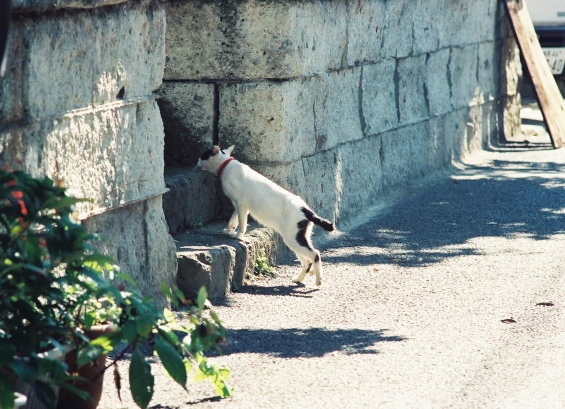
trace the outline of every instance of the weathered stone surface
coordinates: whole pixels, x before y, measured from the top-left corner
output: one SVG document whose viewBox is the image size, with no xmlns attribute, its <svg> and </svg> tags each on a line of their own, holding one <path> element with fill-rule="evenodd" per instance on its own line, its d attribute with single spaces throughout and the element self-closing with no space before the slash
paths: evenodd
<svg viewBox="0 0 565 409">
<path fill-rule="evenodd" d="M 480 92 L 479 98 L 479 102 L 487 102 L 499 97 L 500 93 L 500 82 L 501 74 L 497 67 L 500 67 L 501 59 L 500 51 L 502 45 L 500 40 L 496 42 L 486 42 L 479 44 L 478 69 L 478 84 Z"/>
<path fill-rule="evenodd" d="M 441 21 L 447 19 L 446 15 L 441 12 L 442 1 L 417 0 L 407 4 L 414 5 L 414 7 L 412 34 L 413 38 L 412 55 L 420 55 L 438 50 L 441 26 Z"/>
<path fill-rule="evenodd" d="M 348 19 L 347 32 L 347 64 L 351 66 L 366 62 L 374 62 L 378 61 L 382 58 L 381 49 L 383 43 L 386 23 L 386 3 L 382 1 L 360 0 L 347 2 L 348 6 L 347 15 Z"/>
<path fill-rule="evenodd" d="M 116 259 L 121 267 L 122 272 L 133 278 L 137 284 L 137 289 L 146 295 L 154 296 L 154 303 L 159 307 L 168 306 L 168 302 L 161 292 L 161 282 L 171 287 L 175 281 L 176 263 L 174 242 L 168 233 L 161 206 L 161 197 L 157 197 L 92 217 L 83 222 L 90 232 L 99 234 L 103 238 L 101 242 L 97 244 L 98 250 Z M 124 282 L 126 289 L 131 284 Z"/>
<path fill-rule="evenodd" d="M 182 168 L 168 168 L 165 172 L 165 183 L 169 191 L 163 195 L 163 209 L 169 230 L 172 234 L 184 230 L 199 227 L 216 219 L 217 215 L 221 210 L 216 208 L 223 203 L 218 199 L 220 186 L 214 175 L 208 172 L 194 172 L 190 169 Z"/>
<path fill-rule="evenodd" d="M 440 13 L 439 16 L 449 16 L 449 18 L 439 18 L 438 22 L 439 44 L 439 48 L 454 47 L 462 46 L 487 41 L 493 41 L 496 37 L 496 29 L 499 16 L 499 2 L 488 0 L 479 0 L 471 2 L 465 1 L 440 0 L 435 9 L 435 13 Z"/>
<path fill-rule="evenodd" d="M 290 162 L 312 154 L 317 150 L 330 148 L 344 142 L 362 138 L 359 103 L 360 73 L 362 68 L 358 67 L 353 69 L 331 72 L 325 75 L 282 82 L 265 82 L 253 84 L 233 84 L 220 87 L 220 113 L 219 129 L 222 146 L 236 144 L 235 154 L 247 162 L 255 163 L 268 162 Z"/>
<path fill-rule="evenodd" d="M 36 176 L 45 176 L 62 179 L 77 196 L 91 198 L 93 203 L 84 203 L 79 206 L 80 212 L 85 213 L 102 208 L 115 206 L 163 191 L 164 183 L 162 174 L 163 164 L 163 128 L 157 105 L 154 100 L 117 109 L 82 115 L 66 117 L 59 120 L 48 120 L 23 127 L 11 129 L 0 133 L 0 144 L 4 161 L 14 167 L 20 167 Z"/>
<path fill-rule="evenodd" d="M 414 36 L 413 35 L 413 22 L 416 18 L 418 11 L 417 3 L 402 1 L 385 1 L 386 22 L 383 28 L 384 32 L 382 45 L 380 53 L 381 58 L 402 58 L 411 55 L 413 47 Z"/>
<path fill-rule="evenodd" d="M 464 47 L 451 49 L 451 53 L 449 63 L 451 90 L 451 103 L 454 109 L 459 109 L 477 103 L 480 98 L 480 94 L 478 72 L 478 45 L 470 45 Z"/>
<path fill-rule="evenodd" d="M 160 96 L 158 103 L 163 121 L 165 136 L 165 166 L 186 166 L 196 164 L 202 152 L 210 148 L 213 144 L 214 114 L 214 84 L 208 84 L 174 82 L 164 82 L 157 91 Z"/>
<path fill-rule="evenodd" d="M 336 222 L 346 221 L 357 215 L 361 214 L 382 194 L 383 174 L 381 159 L 381 136 L 374 136 L 340 146 L 337 150 L 336 183 L 340 197 L 335 206 L 335 218 Z"/>
<path fill-rule="evenodd" d="M 365 125 L 365 134 L 370 135 L 378 134 L 390 129 L 397 127 L 399 118 L 396 102 L 396 87 L 395 83 L 396 65 L 396 59 L 388 59 L 376 64 L 367 65 L 363 66 L 362 77 L 362 112 Z"/>
<path fill-rule="evenodd" d="M 317 78 L 280 82 L 265 82 L 249 84 L 233 84 L 220 86 L 220 108 L 219 129 L 221 146 L 236 145 L 234 155 L 247 163 L 270 162 L 288 162 L 314 152 L 316 145 L 314 129 L 315 125 L 313 105 L 315 85 L 320 84 L 321 80 Z"/>
<path fill-rule="evenodd" d="M 164 45 L 165 15 L 161 5 L 154 3 L 144 4 L 129 3 L 90 11 L 78 11 L 65 14 L 46 14 L 39 19 L 25 19 L 22 30 L 26 45 L 21 55 L 26 67 L 23 83 L 23 101 L 27 118 L 34 119 L 64 115 L 67 111 L 118 100 L 150 95 L 152 90 L 158 87 L 161 81 L 164 61 Z"/>
<path fill-rule="evenodd" d="M 450 98 L 452 80 L 449 71 L 450 49 L 444 49 L 436 52 L 429 53 L 426 58 L 425 67 L 425 84 L 426 88 L 429 112 L 430 115 L 439 115 L 448 112 L 452 109 Z"/>
<path fill-rule="evenodd" d="M 4 77 L 0 79 L 0 130 L 5 125 L 21 120 L 23 116 L 22 92 L 23 88 L 22 82 L 23 70 L 23 60 L 22 56 L 23 40 L 21 33 L 22 27 L 20 20 L 12 20 L 10 27 L 6 51 L 7 61 L 6 72 Z"/>
<path fill-rule="evenodd" d="M 13 13 L 34 11 L 34 12 L 58 9 L 90 9 L 125 2 L 129 0 L 12 0 Z"/>
<path fill-rule="evenodd" d="M 397 90 L 397 104 L 399 115 L 399 123 L 403 125 L 420 121 L 428 117 L 429 94 L 431 91 L 425 87 L 425 65 L 426 55 L 419 55 L 421 56 L 412 57 L 398 60 L 397 71 L 395 79 Z"/>
<path fill-rule="evenodd" d="M 325 76 L 321 76 L 312 81 L 307 85 L 315 87 L 309 95 L 314 97 L 310 102 L 313 106 L 316 143 L 316 150 L 334 147 L 339 144 L 353 140 L 361 139 L 363 135 L 360 113 L 362 101 L 359 94 L 362 88 L 361 77 L 361 66 L 336 72 L 331 72 Z"/>
<path fill-rule="evenodd" d="M 161 85 L 165 61 L 165 32 L 166 22 L 165 9 L 161 3 L 153 1 L 145 3 L 130 2 L 126 4 L 102 8 L 95 10 L 96 34 L 94 76 L 94 88 L 93 103 L 96 105 L 122 99 L 127 99 L 149 95 Z"/>
<path fill-rule="evenodd" d="M 233 239 L 221 232 L 226 224 L 222 223 L 209 226 L 204 229 L 181 233 L 174 236 L 176 242 L 178 263 L 177 284 L 182 291 L 189 296 L 193 296 L 202 285 L 206 286 L 209 296 L 212 300 L 224 297 L 228 293 L 236 290 L 242 286 L 246 275 L 252 275 L 256 258 L 263 255 L 268 258 L 270 264 L 276 264 L 290 254 L 280 237 L 270 229 L 252 226 L 243 241 Z"/>
<path fill-rule="evenodd" d="M 249 79 L 264 78 L 289 78 L 312 72 L 320 72 L 340 67 L 346 39 L 346 3 L 341 0 L 297 2 L 269 2 L 249 0 L 242 2 L 221 2 L 211 3 L 198 1 L 166 3 L 168 23 L 166 39 L 167 47 L 167 61 L 164 79 L 243 78 Z"/>
</svg>

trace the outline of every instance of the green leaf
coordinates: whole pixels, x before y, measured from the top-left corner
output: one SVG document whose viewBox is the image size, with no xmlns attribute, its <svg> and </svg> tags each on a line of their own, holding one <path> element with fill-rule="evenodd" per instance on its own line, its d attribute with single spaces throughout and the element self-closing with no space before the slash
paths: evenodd
<svg viewBox="0 0 565 409">
<path fill-rule="evenodd" d="M 124 336 L 127 342 L 129 343 L 133 343 L 138 334 L 137 333 L 137 329 L 136 324 L 133 320 L 129 320 L 123 325 L 123 329 Z"/>
<path fill-rule="evenodd" d="M 199 310 L 203 310 L 205 305 L 206 299 L 207 301 L 208 295 L 205 286 L 202 286 L 198 292 L 197 303 Z"/>
<path fill-rule="evenodd" d="M 133 285 L 133 286 L 137 286 L 137 282 L 131 277 L 128 275 L 124 273 L 116 273 L 115 276 Z"/>
<path fill-rule="evenodd" d="M 130 388 L 134 401 L 141 409 L 146 409 L 153 395 L 154 381 L 150 366 L 145 360 L 143 355 L 139 349 L 136 349 L 132 356 L 129 371 Z"/>
<path fill-rule="evenodd" d="M 13 409 L 14 405 L 15 396 L 14 389 L 10 381 L 2 374 L 0 374 L 0 407 L 3 409 Z"/>
<path fill-rule="evenodd" d="M 104 349 L 102 346 L 89 344 L 78 352 L 77 365 L 79 368 L 89 362 L 93 361 L 97 358 L 104 353 Z"/>
<path fill-rule="evenodd" d="M 171 289 L 165 284 L 167 283 L 162 282 L 161 285 L 161 290 L 166 297 L 170 299 L 174 306 L 178 307 L 178 302 L 177 298 L 173 296 Z"/>
<path fill-rule="evenodd" d="M 215 322 L 220 325 L 221 325 L 221 321 L 217 314 L 214 311 L 210 311 L 210 315 Z"/>
<path fill-rule="evenodd" d="M 31 383 L 36 379 L 38 371 L 37 366 L 32 364 L 32 362 L 27 362 L 22 360 L 18 360 L 8 364 L 16 374 L 22 381 Z"/>
<path fill-rule="evenodd" d="M 122 330 L 114 332 L 100 335 L 100 336 L 90 342 L 91 345 L 99 346 L 103 348 L 104 353 L 110 352 L 123 340 L 124 334 Z"/>
<path fill-rule="evenodd" d="M 136 326 L 138 334 L 143 337 L 147 337 L 151 331 L 154 325 L 154 321 L 152 316 L 150 315 L 140 315 L 136 320 Z"/>
<path fill-rule="evenodd" d="M 155 340 L 155 347 L 163 365 L 171 377 L 184 388 L 186 389 L 187 375 L 186 368 L 182 359 L 182 358 L 173 346 L 160 338 Z"/>
</svg>

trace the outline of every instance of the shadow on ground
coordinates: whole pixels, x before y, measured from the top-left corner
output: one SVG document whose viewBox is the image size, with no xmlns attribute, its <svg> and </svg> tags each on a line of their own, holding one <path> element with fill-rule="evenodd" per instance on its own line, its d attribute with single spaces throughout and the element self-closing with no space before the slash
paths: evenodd
<svg viewBox="0 0 565 409">
<path fill-rule="evenodd" d="M 281 358 L 312 357 L 321 357 L 330 353 L 347 354 L 378 354 L 377 344 L 384 342 L 397 342 L 405 339 L 399 336 L 385 336 L 386 329 L 377 331 L 354 329 L 343 329 L 331 330 L 320 328 L 309 328 L 305 329 L 291 328 L 277 330 L 265 329 L 229 329 L 227 334 L 228 344 L 223 350 L 224 355 L 239 353 L 259 353 Z"/>
<path fill-rule="evenodd" d="M 471 242 L 474 238 L 495 237 L 526 237 L 536 240 L 545 240 L 556 234 L 565 233 L 565 165 L 553 163 L 495 161 L 481 166 L 470 167 L 464 172 L 443 183 L 410 197 L 397 205 L 385 216 L 365 224 L 358 230 L 348 234 L 332 245 L 333 250 L 323 257 L 325 262 L 345 262 L 363 265 L 391 263 L 413 266 L 439 262 L 448 257 L 481 254 Z"/>
</svg>

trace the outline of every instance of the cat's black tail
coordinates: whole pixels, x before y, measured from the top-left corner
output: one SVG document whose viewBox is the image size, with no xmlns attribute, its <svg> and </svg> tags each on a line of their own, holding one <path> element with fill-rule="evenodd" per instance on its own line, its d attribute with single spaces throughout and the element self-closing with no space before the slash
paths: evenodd
<svg viewBox="0 0 565 409">
<path fill-rule="evenodd" d="M 322 218 L 317 215 L 310 209 L 306 207 L 302 207 L 301 210 L 304 214 L 306 218 L 322 228 L 327 231 L 331 231 L 335 230 L 335 226 L 334 223 Z"/>
</svg>

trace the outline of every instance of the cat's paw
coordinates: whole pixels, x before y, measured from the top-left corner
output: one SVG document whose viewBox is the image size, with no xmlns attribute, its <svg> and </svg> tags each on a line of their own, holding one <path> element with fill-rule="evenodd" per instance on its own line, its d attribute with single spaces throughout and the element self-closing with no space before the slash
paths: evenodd
<svg viewBox="0 0 565 409">
<path fill-rule="evenodd" d="M 321 286 L 322 282 L 322 279 L 321 278 L 317 278 L 316 281 L 316 286 Z"/>
<path fill-rule="evenodd" d="M 302 283 L 303 279 L 300 278 L 300 275 L 298 275 L 293 278 L 292 277 L 292 282 L 295 283 Z"/>
</svg>

